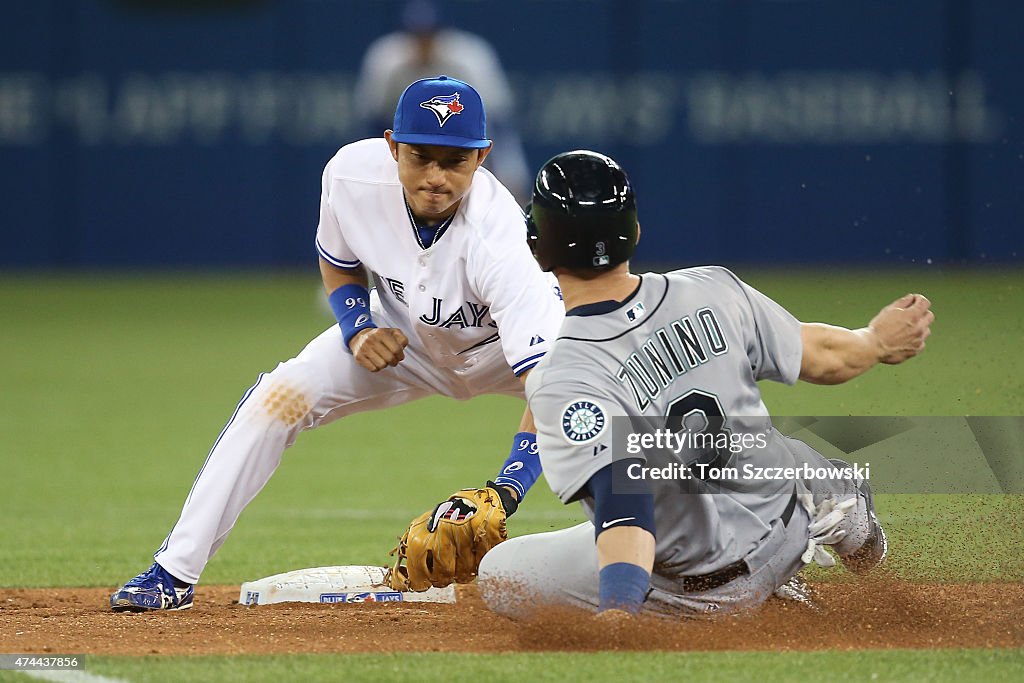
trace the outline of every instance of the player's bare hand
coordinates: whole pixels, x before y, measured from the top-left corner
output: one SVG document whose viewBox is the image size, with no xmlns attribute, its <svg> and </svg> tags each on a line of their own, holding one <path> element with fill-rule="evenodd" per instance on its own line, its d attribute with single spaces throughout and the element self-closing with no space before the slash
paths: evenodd
<svg viewBox="0 0 1024 683">
<path fill-rule="evenodd" d="M 889 364 L 898 364 L 915 356 L 925 348 L 925 341 L 931 333 L 930 326 L 935 317 L 930 309 L 931 303 L 924 295 L 911 293 L 903 296 L 881 310 L 870 322 L 869 328 L 875 335 L 880 347 L 879 361 Z"/>
<path fill-rule="evenodd" d="M 401 330 L 394 328 L 371 328 L 360 331 L 352 338 L 349 345 L 355 359 L 359 365 L 372 372 L 376 372 L 388 367 L 397 366 L 404 358 L 404 349 L 409 343 L 408 339 Z"/>
</svg>

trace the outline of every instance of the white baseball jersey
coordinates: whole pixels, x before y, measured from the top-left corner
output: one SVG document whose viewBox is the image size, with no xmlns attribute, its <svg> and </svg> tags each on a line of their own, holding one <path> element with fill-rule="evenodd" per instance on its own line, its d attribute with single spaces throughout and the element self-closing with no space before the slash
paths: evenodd
<svg viewBox="0 0 1024 683">
<path fill-rule="evenodd" d="M 338 268 L 354 268 L 361 265 L 373 273 L 383 317 L 410 337 L 410 345 L 421 349 L 438 368 L 464 368 L 476 349 L 500 341 L 506 361 L 517 376 L 533 367 L 547 351 L 564 314 L 555 278 L 540 271 L 527 246 L 524 218 L 512 195 L 485 169 L 479 169 L 451 224 L 434 245 L 425 249 L 418 241 L 398 177 L 397 166 L 383 137 L 361 141 L 343 147 L 325 167 L 316 244 L 319 255 Z"/>
<path fill-rule="evenodd" d="M 523 396 L 522 384 L 515 378 L 538 363 L 556 336 L 565 312 L 555 278 L 540 271 L 527 246 L 524 216 L 510 194 L 489 172 L 481 168 L 445 232 L 427 249 L 421 245 L 406 205 L 395 162 L 384 139 L 360 141 L 342 148 L 325 167 L 316 247 L 322 257 L 339 268 L 366 267 L 377 285 L 371 296 L 370 309 L 378 326 L 400 328 L 411 341 L 399 366 L 372 373 L 361 367 L 345 348 L 339 325 L 332 325 L 294 357 L 261 377 L 245 395 L 212 449 L 184 505 L 179 519 L 154 558 L 177 578 L 195 584 L 208 561 L 224 541 L 245 505 L 262 489 L 300 432 L 363 411 L 382 409 L 437 394 L 463 400 L 486 392 Z"/>
</svg>

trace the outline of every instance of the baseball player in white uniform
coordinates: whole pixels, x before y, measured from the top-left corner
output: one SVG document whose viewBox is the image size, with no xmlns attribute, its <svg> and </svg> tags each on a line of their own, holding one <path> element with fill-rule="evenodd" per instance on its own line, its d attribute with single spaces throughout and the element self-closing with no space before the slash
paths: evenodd
<svg viewBox="0 0 1024 683">
<path fill-rule="evenodd" d="M 668 615 L 725 613 L 757 606 L 812 560 L 826 566 L 836 563 L 823 546 L 831 547 L 850 571 L 867 572 L 882 563 L 888 545 L 866 480 L 843 461 L 829 461 L 801 441 L 783 436 L 773 428 L 757 380 L 835 384 L 854 378 L 880 363 L 901 363 L 922 351 L 933 318 L 927 298 L 909 294 L 886 307 L 862 330 L 800 322 L 774 302 L 721 267 L 692 268 L 661 274 L 631 275 L 628 262 L 639 234 L 634 191 L 624 171 L 610 157 L 580 150 L 552 158 L 537 176 L 529 219 L 534 251 L 541 267 L 557 274 L 568 311 L 557 341 L 527 382 L 527 397 L 536 420 L 541 457 L 549 485 L 564 503 L 580 501 L 590 521 L 566 530 L 515 538 L 494 548 L 482 560 L 479 575 L 487 603 L 497 611 L 517 617 L 537 603 L 565 603 L 615 616 L 643 611 Z M 652 438 L 659 417 L 663 433 L 691 440 L 666 460 L 655 444 L 632 450 L 616 431 Z"/>
<path fill-rule="evenodd" d="M 483 102 L 475 89 L 462 81 L 441 76 L 412 83 L 399 99 L 393 126 L 382 138 L 359 141 L 341 148 L 324 169 L 316 244 L 324 285 L 338 322 L 311 342 L 299 355 L 260 377 L 244 396 L 208 455 L 184 504 L 180 517 L 154 556 L 155 564 L 110 596 L 113 610 L 135 611 L 191 608 L 194 585 L 246 506 L 264 486 L 299 433 L 357 412 L 385 408 L 435 394 L 464 400 L 487 392 L 522 396 L 525 377 L 547 351 L 565 312 L 555 278 L 540 271 L 527 246 L 524 215 L 512 196 L 481 164 L 490 150 Z M 504 498 L 521 499 L 540 473 L 532 417 L 526 409 L 510 454 L 495 480 Z"/>
</svg>

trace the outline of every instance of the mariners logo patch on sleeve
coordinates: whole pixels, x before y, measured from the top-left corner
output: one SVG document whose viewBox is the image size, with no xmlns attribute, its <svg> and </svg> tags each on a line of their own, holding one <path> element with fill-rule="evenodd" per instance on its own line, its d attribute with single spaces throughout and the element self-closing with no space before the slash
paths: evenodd
<svg viewBox="0 0 1024 683">
<path fill-rule="evenodd" d="M 600 436 L 606 427 L 607 421 L 604 411 L 597 403 L 587 400 L 578 400 L 569 404 L 563 412 L 562 421 L 562 428 L 566 439 L 573 444 L 585 444 Z"/>
</svg>

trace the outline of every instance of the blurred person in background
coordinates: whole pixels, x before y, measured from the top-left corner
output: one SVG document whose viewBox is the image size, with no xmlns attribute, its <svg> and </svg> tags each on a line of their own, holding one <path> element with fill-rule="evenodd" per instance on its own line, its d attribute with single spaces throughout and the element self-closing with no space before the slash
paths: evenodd
<svg viewBox="0 0 1024 683">
<path fill-rule="evenodd" d="M 405 5 L 401 17 L 401 30 L 387 34 L 375 40 L 366 50 L 356 87 L 356 98 L 360 103 L 367 134 L 377 136 L 390 125 L 394 114 L 394 104 L 410 82 L 442 73 L 474 84 L 487 104 L 489 126 L 498 141 L 485 164 L 523 205 L 527 198 L 532 177 L 512 117 L 514 96 L 495 49 L 483 38 L 468 32 L 444 26 L 439 6 L 427 0 L 412 0 Z"/>
</svg>

